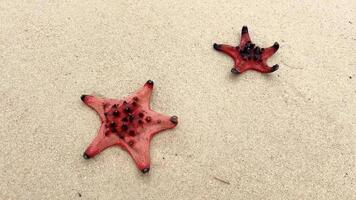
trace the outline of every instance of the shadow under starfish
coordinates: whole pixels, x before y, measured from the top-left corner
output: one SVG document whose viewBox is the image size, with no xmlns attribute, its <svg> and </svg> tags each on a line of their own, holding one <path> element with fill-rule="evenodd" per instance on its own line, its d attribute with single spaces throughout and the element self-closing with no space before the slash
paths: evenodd
<svg viewBox="0 0 356 200">
<path fill-rule="evenodd" d="M 276 41 L 271 47 L 265 48 L 261 48 L 252 43 L 249 35 L 247 26 L 242 26 L 241 39 L 239 46 L 234 47 L 229 45 L 222 44 L 218 44 L 214 43 L 213 47 L 218 51 L 222 52 L 228 55 L 233 58 L 235 63 L 233 69 L 232 67 L 231 72 L 235 74 L 239 74 L 244 72 L 248 70 L 253 70 L 258 71 L 262 73 L 270 73 L 278 70 L 279 66 L 278 63 L 270 68 L 267 64 L 267 60 L 279 49 L 279 45 Z"/>
</svg>

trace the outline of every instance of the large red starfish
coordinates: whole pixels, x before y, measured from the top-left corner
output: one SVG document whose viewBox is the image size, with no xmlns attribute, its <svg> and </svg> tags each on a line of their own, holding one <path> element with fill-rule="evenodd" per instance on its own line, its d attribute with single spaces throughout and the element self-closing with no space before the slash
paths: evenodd
<svg viewBox="0 0 356 200">
<path fill-rule="evenodd" d="M 262 73 L 270 73 L 276 71 L 279 67 L 278 63 L 272 67 L 267 66 L 267 59 L 271 57 L 279 48 L 279 44 L 275 41 L 274 45 L 265 49 L 259 47 L 252 43 L 249 35 L 247 26 L 243 26 L 242 29 L 240 45 L 235 47 L 229 45 L 221 44 L 214 43 L 213 48 L 226 54 L 233 58 L 235 63 L 234 68 L 231 69 L 231 72 L 235 74 L 239 74 L 244 72 L 248 70 L 254 70 L 258 71 Z"/>
<path fill-rule="evenodd" d="M 83 155 L 85 159 L 91 158 L 98 154 L 105 149 L 111 146 L 117 145 L 128 151 L 138 167 L 143 173 L 147 173 L 150 168 L 150 141 L 155 134 L 164 130 L 174 128 L 178 123 L 178 118 L 175 116 L 168 116 L 154 111 L 150 109 L 150 100 L 154 83 L 150 80 L 145 83 L 143 87 L 133 94 L 121 100 L 113 99 L 104 99 L 89 95 L 82 95 L 81 98 L 84 103 L 96 111 L 100 117 L 101 121 L 101 125 L 98 134 L 92 143 L 88 147 Z"/>
</svg>

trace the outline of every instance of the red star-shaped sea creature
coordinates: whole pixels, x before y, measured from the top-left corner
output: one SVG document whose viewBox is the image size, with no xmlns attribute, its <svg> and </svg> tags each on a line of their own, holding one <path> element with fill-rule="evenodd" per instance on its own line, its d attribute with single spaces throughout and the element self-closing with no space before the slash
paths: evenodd
<svg viewBox="0 0 356 200">
<path fill-rule="evenodd" d="M 235 47 L 229 45 L 221 44 L 214 44 L 213 47 L 217 50 L 227 54 L 234 59 L 235 63 L 234 68 L 231 69 L 231 72 L 235 74 L 239 74 L 244 72 L 248 70 L 254 70 L 258 71 L 262 73 L 270 73 L 276 71 L 279 67 L 278 63 L 272 67 L 267 66 L 267 59 L 271 57 L 279 48 L 279 44 L 275 41 L 274 45 L 265 49 L 255 45 L 256 44 L 252 43 L 249 35 L 247 26 L 243 26 L 242 29 L 240 45 Z"/>
<path fill-rule="evenodd" d="M 88 147 L 83 155 L 85 159 L 91 158 L 98 154 L 105 149 L 112 146 L 117 145 L 128 151 L 134 160 L 137 166 L 143 173 L 147 173 L 150 168 L 150 141 L 155 134 L 164 130 L 174 128 L 178 123 L 178 118 L 175 116 L 168 116 L 154 111 L 150 109 L 150 101 L 154 83 L 150 80 L 145 83 L 145 85 L 135 93 L 121 100 L 113 99 L 104 99 L 89 95 L 82 95 L 81 98 L 84 103 L 96 111 L 100 117 L 101 121 L 101 125 L 98 134 L 92 143 Z"/>
</svg>

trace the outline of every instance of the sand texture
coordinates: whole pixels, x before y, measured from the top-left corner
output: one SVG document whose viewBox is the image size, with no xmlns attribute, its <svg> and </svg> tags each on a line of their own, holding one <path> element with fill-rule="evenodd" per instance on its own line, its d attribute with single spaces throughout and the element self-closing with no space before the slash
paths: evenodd
<svg viewBox="0 0 356 200">
<path fill-rule="evenodd" d="M 33 1 L 15 0 L 0 0 L 0 199 L 66 199 L 117 199 L 148 200 L 171 199 L 194 200 L 206 199 L 279 200 L 356 200 L 356 0 L 248 1 L 170 1 L 68 0 L 64 1 L 44 0 Z M 100 121 L 96 113 L 81 102 L 81 94 L 96 94 L 104 97 L 121 98 L 141 87 L 149 78 L 156 82 L 151 108 L 162 113 L 179 116 L 179 125 L 174 129 L 163 132 L 153 139 L 151 149 L 151 172 L 144 176 L 136 167 L 130 156 L 120 148 L 110 148 L 91 160 L 84 160 L 82 154 L 97 133 Z M 229 72 L 233 65 L 232 59 L 212 48 L 213 42 L 238 45 L 242 25 L 247 25 L 253 41 L 260 46 L 267 47 L 278 41 L 281 49 L 268 61 L 270 65 L 278 63 L 281 69 L 271 74 L 265 75 L 250 71 L 236 77 Z"/>
</svg>

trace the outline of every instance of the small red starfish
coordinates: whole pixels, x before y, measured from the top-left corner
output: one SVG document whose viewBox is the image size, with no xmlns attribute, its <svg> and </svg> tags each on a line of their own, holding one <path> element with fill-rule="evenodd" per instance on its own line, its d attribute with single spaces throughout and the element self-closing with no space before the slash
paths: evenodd
<svg viewBox="0 0 356 200">
<path fill-rule="evenodd" d="M 134 160 L 137 166 L 143 173 L 147 173 L 150 168 L 150 153 L 149 149 L 151 140 L 154 135 L 164 130 L 174 128 L 178 123 L 178 118 L 175 116 L 168 116 L 154 111 L 150 109 L 150 101 L 154 83 L 150 80 L 145 83 L 145 85 L 135 93 L 121 100 L 113 99 L 103 99 L 88 95 L 82 95 L 81 98 L 84 103 L 96 111 L 100 117 L 101 121 L 101 125 L 98 134 L 92 143 L 88 147 L 83 155 L 85 159 L 91 158 L 98 154 L 105 149 L 111 146 L 117 145 L 128 151 Z"/>
<path fill-rule="evenodd" d="M 270 73 L 276 71 L 279 67 L 278 63 L 272 67 L 267 66 L 267 59 L 271 57 L 279 48 L 279 44 L 275 41 L 274 45 L 265 49 L 259 47 L 252 43 L 249 35 L 247 26 L 243 26 L 242 29 L 240 45 L 235 47 L 229 45 L 219 44 L 213 44 L 214 49 L 218 50 L 227 54 L 234 59 L 235 63 L 234 68 L 231 69 L 231 72 L 235 74 L 239 74 L 244 72 L 248 70 L 254 70 L 258 71 L 262 73 Z"/>
</svg>

